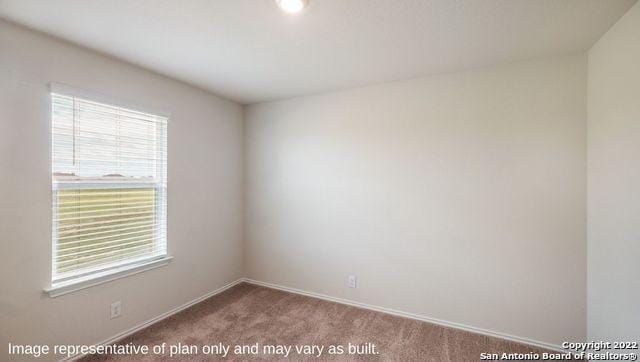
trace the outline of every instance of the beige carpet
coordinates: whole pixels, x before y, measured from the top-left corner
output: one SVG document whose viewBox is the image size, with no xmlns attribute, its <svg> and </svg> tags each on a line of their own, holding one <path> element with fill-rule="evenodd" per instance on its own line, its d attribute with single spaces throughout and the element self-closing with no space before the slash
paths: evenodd
<svg viewBox="0 0 640 362">
<path fill-rule="evenodd" d="M 222 359 L 221 355 L 214 355 L 215 350 L 207 350 L 207 354 L 203 354 L 203 346 L 216 345 L 220 342 L 231 347 L 225 360 L 373 360 L 396 361 L 478 361 L 481 353 L 543 353 L 541 349 L 459 330 L 312 298 L 248 284 L 241 284 L 122 340 L 117 344 L 156 345 L 167 344 L 167 355 L 125 356 L 91 356 L 84 359 L 89 361 L 176 360 L 193 360 L 200 361 Z M 308 346 L 325 346 L 321 357 L 298 354 L 293 347 L 287 358 L 277 354 L 241 355 L 233 354 L 233 348 L 237 345 L 256 345 L 261 353 L 265 345 Z M 346 347 L 342 355 L 330 355 L 328 349 L 331 345 L 348 347 L 349 342 L 354 345 L 375 344 L 378 354 L 371 354 L 371 349 L 359 351 L 366 354 L 349 354 Z M 177 355 L 169 357 L 169 346 L 179 344 L 197 346 L 197 355 Z"/>
</svg>

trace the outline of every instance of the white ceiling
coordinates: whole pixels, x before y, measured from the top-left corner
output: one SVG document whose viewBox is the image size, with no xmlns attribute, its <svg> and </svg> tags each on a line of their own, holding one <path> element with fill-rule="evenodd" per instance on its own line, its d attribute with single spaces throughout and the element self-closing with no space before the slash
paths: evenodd
<svg viewBox="0 0 640 362">
<path fill-rule="evenodd" d="M 301 14 L 292 16 L 281 12 L 272 0 L 0 0 L 0 16 L 190 83 L 244 104 L 289 97 L 524 59 L 578 51 L 587 49 L 634 4 L 636 0 L 311 0 L 308 8 Z"/>
</svg>

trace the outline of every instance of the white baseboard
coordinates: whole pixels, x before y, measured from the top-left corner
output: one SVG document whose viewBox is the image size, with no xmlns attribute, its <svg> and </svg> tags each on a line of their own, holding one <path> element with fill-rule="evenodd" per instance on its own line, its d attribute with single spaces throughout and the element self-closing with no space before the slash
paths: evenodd
<svg viewBox="0 0 640 362">
<path fill-rule="evenodd" d="M 226 290 L 244 281 L 244 278 L 240 278 L 219 288 L 188 302 L 169 311 L 150 319 L 114 336 L 93 345 L 109 345 L 119 341 L 128 336 L 152 325 L 153 324 L 165 319 L 194 305 Z M 83 355 L 75 355 L 61 360 L 61 362 L 68 362 L 75 361 L 83 357 Z"/>
<path fill-rule="evenodd" d="M 219 288 L 186 303 L 169 311 L 150 319 L 114 336 L 95 344 L 96 345 L 108 345 L 119 341 L 137 332 L 190 307 L 202 301 L 220 293 L 234 286 L 243 282 L 311 297 L 366 309 L 393 315 L 412 319 L 489 336 L 565 353 L 567 352 L 558 345 L 533 340 L 526 338 L 493 331 L 471 326 L 410 313 L 341 298 L 334 297 L 318 293 L 312 292 L 247 278 L 240 278 Z M 60 360 L 66 362 L 76 361 L 84 355 L 77 355 Z"/>
<path fill-rule="evenodd" d="M 534 340 L 527 338 L 512 335 L 471 326 L 463 324 L 420 315 L 368 304 L 341 298 L 334 297 L 318 293 L 312 292 L 247 278 L 242 278 L 242 281 L 251 284 L 307 296 L 320 299 L 357 307 L 388 314 L 412 319 L 466 331 L 503 339 L 532 346 L 551 350 L 564 353 L 568 351 L 558 345 Z"/>
</svg>

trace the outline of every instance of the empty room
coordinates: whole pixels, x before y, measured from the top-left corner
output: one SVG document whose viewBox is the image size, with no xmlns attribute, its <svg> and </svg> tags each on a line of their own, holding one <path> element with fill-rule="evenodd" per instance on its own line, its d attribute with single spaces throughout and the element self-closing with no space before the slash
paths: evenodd
<svg viewBox="0 0 640 362">
<path fill-rule="evenodd" d="M 638 361 L 640 337 L 640 2 L 629 0 L 0 0 L 0 258 L 0 361 L 455 361 L 544 360 Z"/>
</svg>

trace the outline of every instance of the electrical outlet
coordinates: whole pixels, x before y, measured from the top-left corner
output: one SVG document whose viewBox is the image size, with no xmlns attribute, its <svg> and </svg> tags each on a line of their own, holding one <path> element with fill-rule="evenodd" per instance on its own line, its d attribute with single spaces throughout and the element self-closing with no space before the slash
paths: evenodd
<svg viewBox="0 0 640 362">
<path fill-rule="evenodd" d="M 349 275 L 348 278 L 348 284 L 349 288 L 356 288 L 356 276 L 354 275 Z"/>
<path fill-rule="evenodd" d="M 122 311 L 122 308 L 121 301 L 117 301 L 111 304 L 110 313 L 110 318 L 112 319 L 117 318 L 121 315 Z"/>
</svg>

